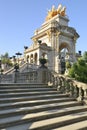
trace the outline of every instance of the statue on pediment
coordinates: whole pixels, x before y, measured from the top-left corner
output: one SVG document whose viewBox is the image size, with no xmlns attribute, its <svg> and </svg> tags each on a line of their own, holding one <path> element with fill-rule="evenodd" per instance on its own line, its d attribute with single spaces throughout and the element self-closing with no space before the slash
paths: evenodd
<svg viewBox="0 0 87 130">
<path fill-rule="evenodd" d="M 63 7 L 60 12 L 61 17 L 62 16 L 65 16 L 66 14 L 65 15 L 66 7 Z"/>
<path fill-rule="evenodd" d="M 51 9 L 50 11 L 49 9 L 46 19 L 46 21 L 50 19 L 58 14 L 62 16 L 65 16 L 66 14 L 65 15 L 66 7 L 62 7 L 62 5 L 60 3 L 57 9 L 56 10 L 54 4 Z"/>
</svg>

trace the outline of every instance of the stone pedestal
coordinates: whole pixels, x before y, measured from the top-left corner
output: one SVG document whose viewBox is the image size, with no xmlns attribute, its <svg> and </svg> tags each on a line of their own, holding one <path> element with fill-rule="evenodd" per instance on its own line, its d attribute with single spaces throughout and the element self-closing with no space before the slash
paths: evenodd
<svg viewBox="0 0 87 130">
<path fill-rule="evenodd" d="M 48 68 L 46 66 L 43 66 L 39 67 L 37 71 L 38 75 L 37 80 L 38 78 L 38 83 L 48 83 Z"/>
</svg>

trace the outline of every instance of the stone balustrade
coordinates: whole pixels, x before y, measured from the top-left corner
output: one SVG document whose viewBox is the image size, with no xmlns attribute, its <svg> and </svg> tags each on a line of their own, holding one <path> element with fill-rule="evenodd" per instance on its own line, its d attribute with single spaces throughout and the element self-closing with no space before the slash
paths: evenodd
<svg viewBox="0 0 87 130">
<path fill-rule="evenodd" d="M 15 76 L 14 81 L 16 83 L 37 83 L 37 71 L 32 72 L 34 71 L 30 72 L 20 73 L 18 72 L 17 74 L 17 72 L 13 75 L 15 75 L 14 78 Z"/>
<path fill-rule="evenodd" d="M 26 72 L 22 73 L 18 72 L 14 72 L 13 74 L 5 75 L 1 75 L 0 80 L 1 83 L 36 83 L 38 78 L 37 77 L 37 71 L 34 71 L 30 72 Z"/>
<path fill-rule="evenodd" d="M 48 69 L 46 68 L 37 68 L 39 69 L 33 70 L 28 72 L 28 71 L 25 72 L 15 71 L 11 74 L 1 74 L 0 77 L 0 83 L 42 83 L 47 84 L 48 82 Z"/>
<path fill-rule="evenodd" d="M 87 84 L 80 82 L 77 81 L 71 78 L 67 77 L 63 75 L 56 74 L 52 73 L 50 73 L 49 76 L 49 83 L 57 88 L 57 91 L 61 91 L 61 93 L 69 93 L 71 97 L 73 97 L 77 99 L 78 101 L 82 101 L 82 103 L 87 103 Z"/>
<path fill-rule="evenodd" d="M 11 74 L 7 75 L 5 74 L 1 74 L 0 77 L 0 83 L 12 83 L 13 81 L 13 75 Z"/>
</svg>

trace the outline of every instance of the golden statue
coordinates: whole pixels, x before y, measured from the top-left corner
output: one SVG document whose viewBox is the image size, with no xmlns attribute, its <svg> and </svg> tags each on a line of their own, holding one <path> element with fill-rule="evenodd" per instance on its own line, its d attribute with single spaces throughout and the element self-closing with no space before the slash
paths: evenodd
<svg viewBox="0 0 87 130">
<path fill-rule="evenodd" d="M 66 14 L 65 15 L 66 7 L 63 7 L 63 9 L 61 4 L 60 3 L 57 9 L 56 10 L 54 5 L 53 5 L 51 10 L 48 11 L 48 14 L 46 18 L 46 21 L 50 19 L 58 14 L 62 16 L 65 16 Z"/>
<path fill-rule="evenodd" d="M 63 7 L 61 11 L 60 10 L 60 15 L 63 16 L 67 15 L 65 14 L 66 8 L 67 7 Z"/>
<path fill-rule="evenodd" d="M 60 3 L 57 10 L 57 14 L 60 14 L 61 8 L 62 10 L 62 5 Z"/>
<path fill-rule="evenodd" d="M 54 5 L 53 5 L 51 10 L 48 11 L 48 14 L 46 18 L 46 21 L 50 19 L 56 15 L 57 15 L 57 10 L 56 10 Z"/>
</svg>

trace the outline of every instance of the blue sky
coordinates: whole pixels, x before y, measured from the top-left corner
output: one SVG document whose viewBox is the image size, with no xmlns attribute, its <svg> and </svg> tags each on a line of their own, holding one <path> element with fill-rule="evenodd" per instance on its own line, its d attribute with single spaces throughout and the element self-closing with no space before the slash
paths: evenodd
<svg viewBox="0 0 87 130">
<path fill-rule="evenodd" d="M 77 41 L 76 45 L 76 49 L 77 53 L 80 49 L 82 52 L 87 51 L 87 31 L 86 33 L 87 25 L 87 0 L 0 0 L 0 54 L 5 54 L 3 53 L 8 52 L 10 56 L 16 55 L 14 54 L 19 51 L 20 51 L 22 54 L 24 50 L 24 46 L 28 46 L 29 47 L 32 43 L 31 38 L 33 35 L 35 30 L 41 26 L 45 20 L 45 18 L 47 14 L 47 10 L 50 9 L 51 9 L 52 5 L 55 5 L 56 9 L 60 3 L 64 6 L 66 6 L 66 12 L 69 18 L 69 26 L 74 27 L 80 36 L 80 37 Z"/>
</svg>

